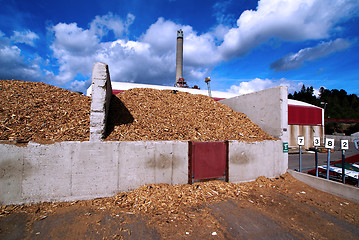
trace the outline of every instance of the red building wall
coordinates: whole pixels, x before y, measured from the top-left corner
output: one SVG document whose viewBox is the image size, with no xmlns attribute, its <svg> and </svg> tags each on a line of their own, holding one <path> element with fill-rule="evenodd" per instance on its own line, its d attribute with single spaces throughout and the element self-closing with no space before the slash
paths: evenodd
<svg viewBox="0 0 359 240">
<path fill-rule="evenodd" d="M 322 109 L 313 107 L 306 106 L 288 105 L 288 124 L 291 125 L 323 125 Z"/>
</svg>

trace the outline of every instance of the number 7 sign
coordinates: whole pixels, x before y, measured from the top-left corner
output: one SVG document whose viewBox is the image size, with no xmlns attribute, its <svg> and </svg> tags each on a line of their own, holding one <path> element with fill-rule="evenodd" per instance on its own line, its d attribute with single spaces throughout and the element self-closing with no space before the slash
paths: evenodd
<svg viewBox="0 0 359 240">
<path fill-rule="evenodd" d="M 304 146 L 304 137 L 298 137 L 297 140 L 299 146 Z"/>
</svg>

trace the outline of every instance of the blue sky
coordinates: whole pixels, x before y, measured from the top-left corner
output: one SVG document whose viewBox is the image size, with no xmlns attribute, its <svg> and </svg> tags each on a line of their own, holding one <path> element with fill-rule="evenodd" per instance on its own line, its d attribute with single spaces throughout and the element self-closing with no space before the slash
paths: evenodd
<svg viewBox="0 0 359 240">
<path fill-rule="evenodd" d="M 25 0 L 0 0 L 0 78 L 45 82 L 60 87 L 84 92 L 91 82 L 92 65 L 96 62 L 103 62 L 109 65 L 112 81 L 118 81 L 167 85 L 173 86 L 175 79 L 175 65 L 176 31 L 181 28 L 184 32 L 184 77 L 190 86 L 197 85 L 205 89 L 204 77 L 210 76 L 212 90 L 225 91 L 242 94 L 280 85 L 287 85 L 290 92 L 299 91 L 302 85 L 312 86 L 317 90 L 322 86 L 329 89 L 343 89 L 350 93 L 359 94 L 359 0 L 234 0 L 222 1 L 200 0 L 156 0 L 146 1 L 98 0 L 88 1 L 64 0 L 60 1 L 44 0 L 31 1 Z"/>
</svg>

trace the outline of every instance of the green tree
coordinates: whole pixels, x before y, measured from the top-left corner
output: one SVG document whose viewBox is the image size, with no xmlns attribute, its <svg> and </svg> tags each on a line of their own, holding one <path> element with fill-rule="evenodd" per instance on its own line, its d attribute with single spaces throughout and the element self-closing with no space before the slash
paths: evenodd
<svg viewBox="0 0 359 240">
<path fill-rule="evenodd" d="M 288 95 L 288 99 L 293 99 L 301 101 L 321 107 L 325 109 L 325 118 L 338 119 L 359 119 L 359 99 L 357 95 L 353 94 L 348 95 L 348 94 L 344 89 L 339 90 L 335 89 L 329 90 L 321 87 L 319 91 L 319 97 L 314 96 L 314 87 L 307 87 L 303 84 L 301 90 Z M 334 128 L 340 128 L 339 124 L 335 123 L 331 124 L 326 124 L 326 132 L 332 132 Z M 355 125 L 345 132 L 349 135 L 349 133 L 357 130 L 358 126 Z"/>
</svg>

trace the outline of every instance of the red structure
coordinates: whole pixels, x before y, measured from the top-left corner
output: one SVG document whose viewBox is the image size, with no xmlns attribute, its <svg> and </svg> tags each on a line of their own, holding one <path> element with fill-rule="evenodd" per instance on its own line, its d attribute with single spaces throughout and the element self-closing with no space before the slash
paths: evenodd
<svg viewBox="0 0 359 240">
<path fill-rule="evenodd" d="M 323 123 L 322 109 L 313 107 L 306 106 L 288 105 L 288 124 L 291 125 L 312 125 L 310 126 L 322 125 Z"/>
<path fill-rule="evenodd" d="M 218 178 L 225 177 L 228 182 L 228 142 L 223 141 L 221 142 L 190 142 L 189 149 L 190 147 L 189 154 L 190 160 L 189 165 L 191 174 L 194 179 L 205 179 Z"/>
</svg>

